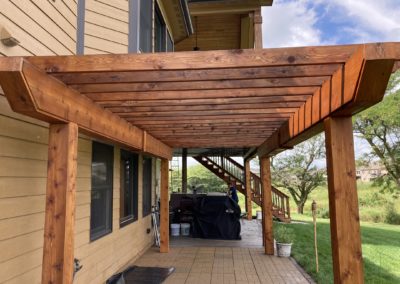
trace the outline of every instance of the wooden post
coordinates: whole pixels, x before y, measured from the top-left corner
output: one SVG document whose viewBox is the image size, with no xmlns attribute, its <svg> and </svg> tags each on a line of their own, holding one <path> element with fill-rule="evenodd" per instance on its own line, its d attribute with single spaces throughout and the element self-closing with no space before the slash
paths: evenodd
<svg viewBox="0 0 400 284">
<path fill-rule="evenodd" d="M 262 219 L 264 230 L 263 239 L 264 237 L 264 242 L 265 254 L 272 255 L 274 254 L 274 249 L 273 242 L 274 244 L 273 234 L 272 198 L 272 188 L 271 181 L 270 164 L 270 160 L 268 156 L 264 156 L 260 158 L 261 180 L 262 186 Z"/>
<path fill-rule="evenodd" d="M 316 200 L 313 200 L 312 205 L 312 214 L 313 218 L 314 232 L 314 245 L 315 251 L 316 267 L 316 271 L 318 274 L 319 270 L 318 251 L 317 236 L 317 230 L 316 217 L 317 205 L 315 201 Z"/>
<path fill-rule="evenodd" d="M 261 49 L 263 48 L 262 33 L 262 21 L 261 8 L 254 12 L 254 42 L 255 40 L 254 47 L 256 49 Z"/>
<path fill-rule="evenodd" d="M 352 124 L 352 117 L 335 117 L 326 119 L 324 122 L 326 142 L 326 149 L 328 180 L 329 201 L 332 253 L 333 261 L 334 283 L 364 283 L 363 274 L 363 268 L 360 231 L 356 178 Z"/>
<path fill-rule="evenodd" d="M 182 151 L 182 193 L 187 193 L 187 148 L 183 148 Z"/>
<path fill-rule="evenodd" d="M 161 173 L 160 196 L 160 252 L 165 253 L 169 252 L 169 200 L 168 181 L 169 163 L 167 159 L 161 159 Z"/>
<path fill-rule="evenodd" d="M 252 198 L 251 181 L 250 162 L 248 159 L 244 164 L 245 174 L 245 178 L 246 198 L 246 204 L 247 218 L 248 220 L 252 220 Z"/>
<path fill-rule="evenodd" d="M 78 126 L 72 122 L 67 124 L 51 124 L 49 130 L 48 161 L 46 201 L 44 233 L 43 261 L 42 268 L 42 283 L 72 283 L 73 277 L 74 249 L 75 202 L 76 186 L 77 160 L 78 130 Z"/>
</svg>

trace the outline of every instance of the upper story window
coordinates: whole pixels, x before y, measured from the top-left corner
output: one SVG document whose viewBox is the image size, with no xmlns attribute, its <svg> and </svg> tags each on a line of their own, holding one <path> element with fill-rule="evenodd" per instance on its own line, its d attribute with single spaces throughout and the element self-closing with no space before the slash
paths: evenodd
<svg viewBox="0 0 400 284">
<path fill-rule="evenodd" d="M 92 151 L 91 183 L 92 187 L 91 194 L 91 204 L 90 227 L 90 240 L 95 240 L 111 232 L 112 230 L 112 203 L 113 181 L 113 159 L 114 161 L 113 147 L 108 145 L 96 142 L 93 142 Z"/>
<path fill-rule="evenodd" d="M 167 33 L 167 44 L 166 51 L 169 52 L 173 52 L 174 50 L 174 43 L 171 35 L 169 34 L 171 33 Z"/>
<path fill-rule="evenodd" d="M 140 0 L 140 19 L 139 24 L 140 22 L 139 41 L 140 51 L 144 53 L 148 53 L 152 52 L 152 32 L 153 24 L 152 26 L 153 5 L 153 1 L 151 0 Z"/>
<path fill-rule="evenodd" d="M 165 23 L 162 16 L 161 12 L 158 7 L 156 7 L 155 12 L 155 52 L 165 52 L 167 49 L 167 44 L 166 37 L 167 31 Z"/>
</svg>

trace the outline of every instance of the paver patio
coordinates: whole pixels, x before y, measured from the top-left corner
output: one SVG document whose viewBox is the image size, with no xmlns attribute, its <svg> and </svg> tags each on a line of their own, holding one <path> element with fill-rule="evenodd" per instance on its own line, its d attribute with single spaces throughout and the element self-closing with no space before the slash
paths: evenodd
<svg viewBox="0 0 400 284">
<path fill-rule="evenodd" d="M 309 283 L 304 274 L 291 259 L 265 255 L 264 250 L 261 245 L 261 229 L 258 221 L 242 221 L 242 241 L 209 240 L 186 238 L 176 238 L 171 240 L 171 247 L 169 253 L 160 253 L 158 248 L 151 248 L 133 264 L 140 266 L 175 267 L 175 272 L 164 282 L 169 284 L 188 283 L 193 284 L 216 283 L 220 284 L 225 283 Z"/>
</svg>

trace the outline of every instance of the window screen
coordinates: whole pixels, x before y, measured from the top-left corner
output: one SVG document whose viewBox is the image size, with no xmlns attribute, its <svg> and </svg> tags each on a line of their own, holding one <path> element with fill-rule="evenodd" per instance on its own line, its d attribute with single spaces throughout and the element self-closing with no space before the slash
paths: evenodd
<svg viewBox="0 0 400 284">
<path fill-rule="evenodd" d="M 121 149 L 120 170 L 120 225 L 123 226 L 128 224 L 138 219 L 137 215 L 138 211 L 138 155 Z"/>
<path fill-rule="evenodd" d="M 91 193 L 91 205 L 90 228 L 90 239 L 93 240 L 97 239 L 111 232 L 112 230 L 112 202 L 113 180 L 113 147 L 111 146 L 96 142 L 93 142 L 92 152 L 91 183 L 92 188 Z"/>
<path fill-rule="evenodd" d="M 166 26 L 161 13 L 157 6 L 155 13 L 155 52 L 165 52 L 166 50 Z"/>
<path fill-rule="evenodd" d="M 140 0 L 140 33 L 139 40 L 140 38 L 139 44 L 141 52 L 145 53 L 149 53 L 152 52 L 152 15 L 153 5 L 152 0 Z"/>
<path fill-rule="evenodd" d="M 167 52 L 173 52 L 174 50 L 174 43 L 172 38 L 170 34 L 171 33 L 167 33 Z"/>
<path fill-rule="evenodd" d="M 143 160 L 143 218 L 151 213 L 152 199 L 152 158 L 150 157 L 144 157 Z"/>
</svg>

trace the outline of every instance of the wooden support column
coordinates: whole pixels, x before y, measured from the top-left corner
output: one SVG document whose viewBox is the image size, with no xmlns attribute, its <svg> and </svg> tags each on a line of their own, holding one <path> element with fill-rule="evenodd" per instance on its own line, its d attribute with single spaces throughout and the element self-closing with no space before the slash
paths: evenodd
<svg viewBox="0 0 400 284">
<path fill-rule="evenodd" d="M 74 247 L 75 204 L 77 163 L 78 125 L 73 123 L 65 124 L 52 124 L 49 129 L 48 162 L 46 199 L 44 234 L 43 260 L 42 271 L 42 283 L 72 283 L 73 277 Z"/>
<path fill-rule="evenodd" d="M 161 159 L 161 173 L 160 196 L 160 252 L 165 253 L 169 252 L 169 197 L 168 184 L 169 162 L 167 159 Z"/>
<path fill-rule="evenodd" d="M 247 218 L 248 220 L 252 220 L 252 199 L 251 182 L 250 165 L 250 161 L 248 160 L 246 160 L 244 164 L 245 174 L 245 178 L 246 198 L 246 204 Z"/>
<path fill-rule="evenodd" d="M 363 274 L 363 268 L 360 231 L 356 177 L 352 123 L 352 117 L 335 117 L 324 120 L 326 146 L 326 151 L 328 178 L 329 204 L 330 214 L 331 242 L 333 262 L 334 280 L 335 283 L 364 283 Z"/>
<path fill-rule="evenodd" d="M 272 200 L 272 188 L 271 181 L 270 164 L 270 160 L 268 156 L 264 156 L 260 158 L 261 180 L 262 186 L 262 215 L 263 229 L 264 227 L 263 234 L 263 241 L 265 250 L 265 254 L 272 255 L 274 254 L 274 248 L 273 244 L 274 242 L 273 235 L 273 231 Z"/>
<path fill-rule="evenodd" d="M 263 48 L 262 33 L 262 21 L 261 8 L 254 12 L 254 48 L 257 49 L 261 49 Z"/>
<path fill-rule="evenodd" d="M 183 148 L 182 151 L 182 193 L 187 193 L 187 148 Z"/>
</svg>

